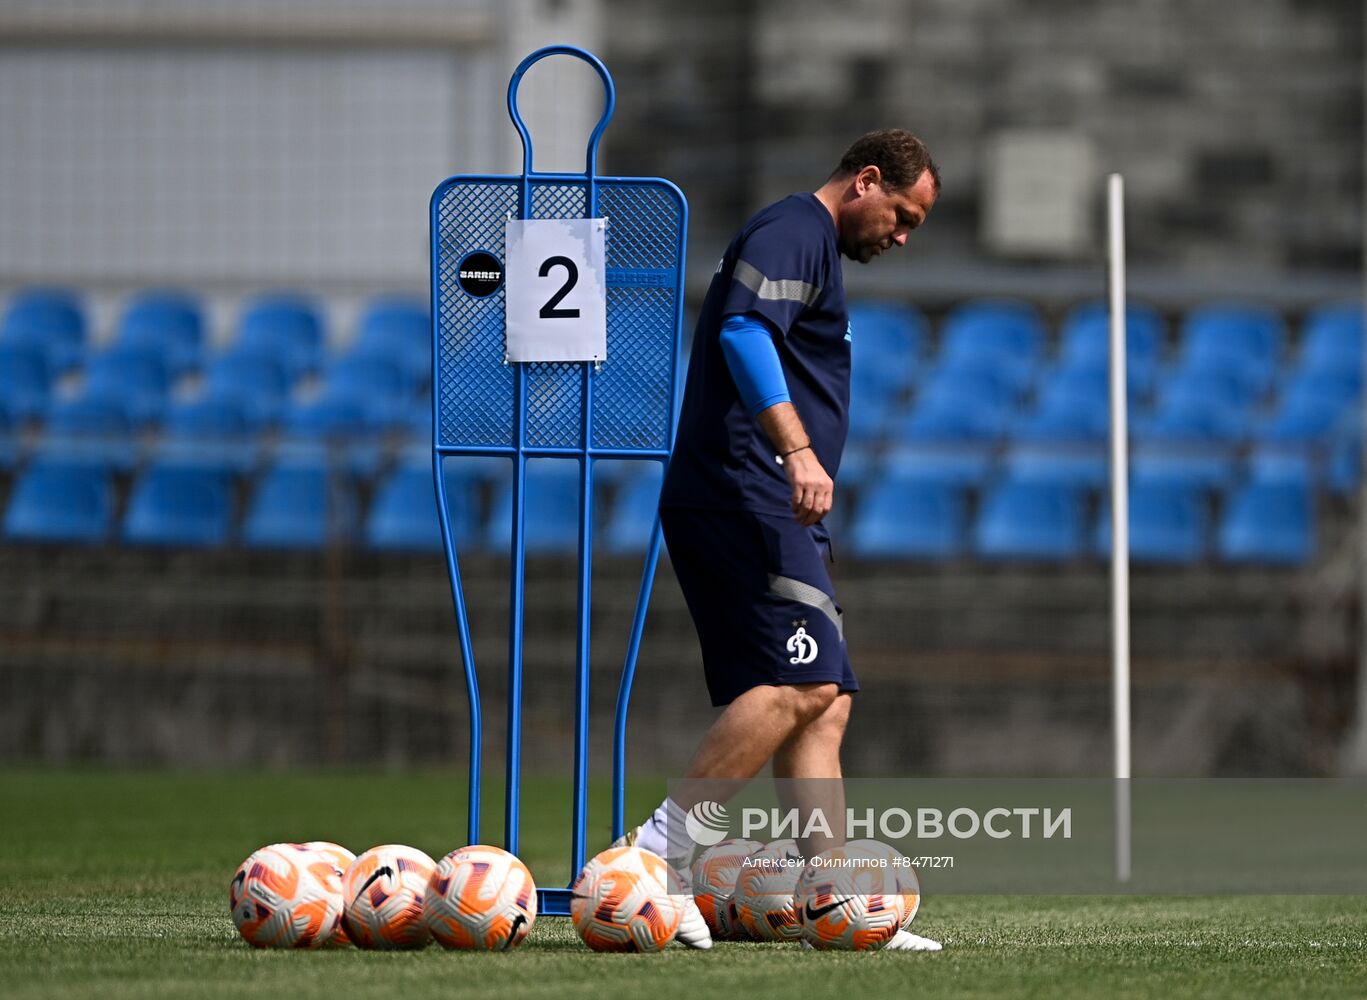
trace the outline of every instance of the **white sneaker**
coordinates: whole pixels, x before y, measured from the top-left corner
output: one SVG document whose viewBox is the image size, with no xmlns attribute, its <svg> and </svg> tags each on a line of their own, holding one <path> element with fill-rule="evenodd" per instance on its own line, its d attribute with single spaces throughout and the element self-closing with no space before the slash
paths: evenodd
<svg viewBox="0 0 1367 1000">
<path fill-rule="evenodd" d="M 681 901 L 682 913 L 675 939 L 689 948 L 701 950 L 711 949 L 713 945 L 710 930 L 691 893 L 686 891 L 677 893 L 675 897 Z M 627 831 L 611 844 L 612 848 L 635 846 L 642 830 L 642 825 Z"/>
<path fill-rule="evenodd" d="M 944 947 L 938 942 L 922 936 L 911 933 L 903 929 L 898 931 L 879 951 L 887 951 L 939 952 Z"/>
<path fill-rule="evenodd" d="M 710 930 L 695 901 L 691 894 L 682 894 L 676 898 L 681 900 L 683 911 L 675 939 L 687 947 L 699 950 L 707 950 L 713 947 Z"/>
</svg>

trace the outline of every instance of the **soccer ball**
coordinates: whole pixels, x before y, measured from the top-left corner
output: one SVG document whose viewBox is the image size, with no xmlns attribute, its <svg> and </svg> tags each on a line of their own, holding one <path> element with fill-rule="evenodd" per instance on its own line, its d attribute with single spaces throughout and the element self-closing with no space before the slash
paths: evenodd
<svg viewBox="0 0 1367 1000">
<path fill-rule="evenodd" d="M 355 858 L 355 854 L 346 848 L 333 842 L 313 841 L 297 845 L 321 855 L 333 865 L 335 871 L 336 891 L 341 894 L 341 881 L 346 871 Z M 338 926 L 330 942 L 333 946 L 344 946 L 351 943 L 340 920 Z"/>
<path fill-rule="evenodd" d="M 869 950 L 885 944 L 909 921 L 919 902 L 919 888 L 915 886 L 915 872 L 892 865 L 893 850 L 875 841 L 833 848 L 814 857 L 799 879 L 794 895 L 794 907 L 800 922 L 802 937 L 819 950 Z M 909 881 L 905 872 L 912 872 Z"/>
<path fill-rule="evenodd" d="M 694 864 L 692 872 L 692 888 L 695 901 L 716 940 L 742 940 L 749 936 L 737 918 L 732 899 L 743 859 L 763 847 L 760 842 L 742 839 L 727 839 L 708 849 Z"/>
<path fill-rule="evenodd" d="M 338 878 L 340 879 L 357 856 L 346 848 L 336 843 L 323 841 L 304 842 L 298 846 L 322 855 L 331 862 L 338 870 Z"/>
<path fill-rule="evenodd" d="M 238 868 L 230 884 L 230 906 L 232 917 L 242 937 L 256 948 L 315 948 L 329 943 L 339 925 L 343 911 L 343 900 L 339 877 L 331 863 L 302 845 L 281 843 L 263 847 L 248 857 Z"/>
<path fill-rule="evenodd" d="M 793 839 L 783 839 L 773 842 L 742 859 L 733 896 L 736 915 L 747 933 L 757 941 L 797 941 L 801 936 L 801 926 L 792 904 L 794 891 L 802 869 L 802 853 Z"/>
<path fill-rule="evenodd" d="M 909 927 L 918 912 L 921 899 L 921 893 L 918 876 L 909 859 L 895 848 L 882 841 L 874 839 L 860 839 L 850 841 L 845 845 L 848 850 L 858 849 L 869 853 L 873 856 L 885 858 L 894 871 L 898 890 L 906 898 L 906 911 L 901 926 L 904 930 Z M 893 863 L 897 860 L 903 863 L 899 866 Z"/>
<path fill-rule="evenodd" d="M 424 895 L 435 865 L 429 856 L 419 850 L 401 845 L 382 845 L 366 851 L 349 866 L 343 880 L 344 925 L 351 940 L 361 948 L 386 950 L 422 948 L 431 940 L 423 917 Z"/>
<path fill-rule="evenodd" d="M 478 845 L 454 850 L 439 861 L 429 881 L 423 903 L 424 920 L 433 938 L 447 948 L 486 950 L 506 950 L 520 944 L 531 931 L 537 915 L 536 887 L 526 865 L 514 855 L 498 847 Z"/>
<path fill-rule="evenodd" d="M 588 946 L 596 951 L 620 951 L 653 952 L 661 950 L 673 939 L 682 917 L 682 905 L 678 897 L 670 893 L 671 880 L 677 881 L 666 862 L 655 854 L 636 847 L 617 847 L 603 851 L 588 862 L 572 886 L 571 914 L 576 930 Z"/>
</svg>

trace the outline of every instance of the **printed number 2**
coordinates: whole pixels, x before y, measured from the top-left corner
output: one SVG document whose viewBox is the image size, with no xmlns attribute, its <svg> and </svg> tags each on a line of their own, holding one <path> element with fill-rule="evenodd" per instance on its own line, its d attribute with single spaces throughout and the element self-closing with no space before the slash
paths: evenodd
<svg viewBox="0 0 1367 1000">
<path fill-rule="evenodd" d="M 580 318 L 580 310 L 576 308 L 556 308 L 575 286 L 578 280 L 578 268 L 573 260 L 564 256 L 552 256 L 543 262 L 539 271 L 539 277 L 547 277 L 552 267 L 563 266 L 567 272 L 567 279 L 561 287 L 541 308 L 539 314 L 540 318 L 547 319 Z"/>
</svg>

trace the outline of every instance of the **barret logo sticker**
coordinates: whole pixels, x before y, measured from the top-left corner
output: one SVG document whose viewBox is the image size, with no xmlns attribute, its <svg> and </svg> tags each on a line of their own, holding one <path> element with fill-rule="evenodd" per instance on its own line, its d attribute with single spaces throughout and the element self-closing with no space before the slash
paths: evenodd
<svg viewBox="0 0 1367 1000">
<path fill-rule="evenodd" d="M 458 282 L 463 291 L 475 297 L 486 297 L 497 291 L 504 281 L 504 269 L 502 263 L 493 255 L 483 251 L 476 251 L 467 255 L 459 264 L 457 275 Z"/>
</svg>

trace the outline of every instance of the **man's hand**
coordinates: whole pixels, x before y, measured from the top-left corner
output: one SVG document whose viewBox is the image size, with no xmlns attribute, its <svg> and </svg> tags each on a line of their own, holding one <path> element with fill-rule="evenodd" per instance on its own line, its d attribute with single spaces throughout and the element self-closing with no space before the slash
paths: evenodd
<svg viewBox="0 0 1367 1000">
<path fill-rule="evenodd" d="M 811 448 L 807 447 L 791 454 L 783 459 L 785 473 L 793 491 L 790 505 L 799 523 L 805 527 L 813 525 L 824 517 L 832 508 L 834 484 Z"/>
<path fill-rule="evenodd" d="M 796 518 L 804 527 L 813 525 L 828 513 L 832 506 L 834 484 L 811 447 L 811 440 L 794 406 L 789 402 L 780 402 L 760 412 L 756 418 L 774 446 L 776 455 L 780 457 L 785 473 L 793 491 L 790 504 Z"/>
</svg>

